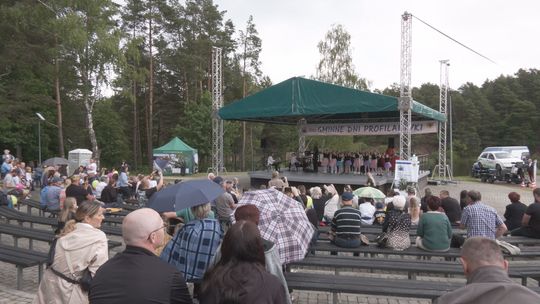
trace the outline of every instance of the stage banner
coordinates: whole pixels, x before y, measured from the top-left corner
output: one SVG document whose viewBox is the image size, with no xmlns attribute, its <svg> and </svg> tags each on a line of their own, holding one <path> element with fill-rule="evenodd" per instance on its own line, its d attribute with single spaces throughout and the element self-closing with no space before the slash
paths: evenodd
<svg viewBox="0 0 540 304">
<path fill-rule="evenodd" d="M 409 182 L 417 183 L 419 178 L 419 165 L 417 160 L 408 161 L 402 160 L 396 160 L 395 167 L 395 175 L 394 179 L 396 184 L 399 184 L 400 180 L 404 179 Z"/>
<path fill-rule="evenodd" d="M 395 135 L 399 134 L 399 122 L 376 122 L 371 123 L 346 123 L 324 124 L 310 124 L 302 125 L 300 129 L 301 134 L 306 136 L 321 135 L 333 135 L 331 136 L 339 135 L 363 135 L 367 136 L 384 135 Z M 411 132 L 413 134 L 417 134 L 438 133 L 438 123 L 435 121 L 412 121 Z"/>
</svg>

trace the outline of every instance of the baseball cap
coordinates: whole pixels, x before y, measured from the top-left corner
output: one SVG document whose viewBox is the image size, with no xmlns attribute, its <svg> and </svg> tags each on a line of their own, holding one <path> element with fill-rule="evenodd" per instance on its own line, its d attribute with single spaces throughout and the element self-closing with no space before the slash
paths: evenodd
<svg viewBox="0 0 540 304">
<path fill-rule="evenodd" d="M 351 192 L 344 192 L 341 197 L 343 201 L 347 201 L 352 200 L 354 196 L 353 195 Z"/>
</svg>

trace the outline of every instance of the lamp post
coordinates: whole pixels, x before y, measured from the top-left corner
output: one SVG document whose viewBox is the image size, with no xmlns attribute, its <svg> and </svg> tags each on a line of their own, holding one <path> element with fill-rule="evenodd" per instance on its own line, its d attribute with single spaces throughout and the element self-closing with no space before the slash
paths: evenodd
<svg viewBox="0 0 540 304">
<path fill-rule="evenodd" d="M 39 163 L 41 166 L 42 158 L 41 141 L 41 121 L 45 121 L 45 118 L 39 113 L 37 112 L 35 113 L 39 119 L 38 122 L 38 140 L 39 158 Z"/>
</svg>

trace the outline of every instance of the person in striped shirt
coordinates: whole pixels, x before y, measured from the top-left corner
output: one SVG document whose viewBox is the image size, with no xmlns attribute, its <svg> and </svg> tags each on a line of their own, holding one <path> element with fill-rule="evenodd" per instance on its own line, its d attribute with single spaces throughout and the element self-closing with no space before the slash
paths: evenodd
<svg viewBox="0 0 540 304">
<path fill-rule="evenodd" d="M 332 242 L 340 247 L 351 248 L 355 248 L 361 246 L 361 214 L 359 210 L 352 207 L 353 201 L 353 194 L 349 192 L 344 192 L 342 195 L 342 208 L 336 211 L 332 220 L 331 227 L 333 238 Z"/>
</svg>

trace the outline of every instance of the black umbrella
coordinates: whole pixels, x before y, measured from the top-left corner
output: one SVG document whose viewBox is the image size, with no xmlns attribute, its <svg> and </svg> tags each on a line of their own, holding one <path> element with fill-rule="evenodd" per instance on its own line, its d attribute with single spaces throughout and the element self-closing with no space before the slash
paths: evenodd
<svg viewBox="0 0 540 304">
<path fill-rule="evenodd" d="M 177 211 L 194 206 L 210 202 L 225 192 L 219 185 L 207 179 L 202 180 L 190 180 L 166 187 L 166 188 L 153 194 L 148 202 L 148 207 L 153 209 L 158 212 Z"/>
<path fill-rule="evenodd" d="M 46 160 L 41 164 L 44 166 L 53 166 L 68 165 L 69 163 L 67 159 L 59 157 L 54 157 Z"/>
</svg>

